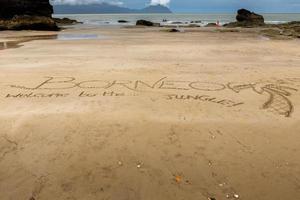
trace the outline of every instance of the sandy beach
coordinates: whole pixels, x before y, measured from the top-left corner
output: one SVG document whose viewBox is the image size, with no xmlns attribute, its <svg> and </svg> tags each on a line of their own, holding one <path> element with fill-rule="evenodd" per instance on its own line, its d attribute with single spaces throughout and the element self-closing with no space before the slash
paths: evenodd
<svg viewBox="0 0 300 200">
<path fill-rule="evenodd" d="M 267 200 L 300 199 L 300 60 L 300 39 L 284 40 L 273 40 L 258 34 L 254 28 L 245 30 L 216 28 L 193 28 L 177 33 L 166 32 L 164 28 L 104 28 L 69 29 L 59 32 L 10 31 L 0 32 L 0 200 L 195 200 L 223 200 L 227 199 L 256 200 Z M 88 38 L 72 40 L 84 36 Z M 12 43 L 8 41 L 21 41 Z"/>
</svg>

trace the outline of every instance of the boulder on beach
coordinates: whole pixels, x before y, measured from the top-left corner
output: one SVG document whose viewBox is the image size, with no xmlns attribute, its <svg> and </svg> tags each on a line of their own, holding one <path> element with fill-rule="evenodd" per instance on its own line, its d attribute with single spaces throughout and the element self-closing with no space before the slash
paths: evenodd
<svg viewBox="0 0 300 200">
<path fill-rule="evenodd" d="M 118 23 L 129 23 L 129 21 L 125 20 L 118 20 Z"/>
<path fill-rule="evenodd" d="M 150 21 L 144 20 L 138 20 L 136 23 L 137 26 L 154 26 L 154 23 Z"/>
<path fill-rule="evenodd" d="M 171 28 L 173 29 L 169 29 L 168 32 L 179 32 L 181 31 L 175 28 Z"/>
<path fill-rule="evenodd" d="M 238 10 L 238 15 L 237 13 L 236 20 L 239 22 L 243 22 L 255 24 L 260 25 L 264 25 L 264 18 L 263 16 L 250 11 L 245 9 L 242 9 Z"/>
<path fill-rule="evenodd" d="M 158 23 L 154 23 L 150 21 L 144 20 L 138 20 L 136 23 L 137 26 L 160 26 L 160 24 Z"/>
<path fill-rule="evenodd" d="M 245 9 L 242 9 L 238 10 L 236 18 L 237 21 L 235 22 L 229 23 L 224 25 L 224 26 L 229 27 L 256 27 L 265 25 L 264 21 L 264 17 L 263 16 L 250 11 Z"/>
<path fill-rule="evenodd" d="M 59 30 L 55 22 L 52 18 L 53 9 L 51 5 L 48 0 L 38 0 L 40 1 L 32 0 L 0 0 L 0 30 L 25 30 L 23 29 L 30 30 Z"/>
</svg>

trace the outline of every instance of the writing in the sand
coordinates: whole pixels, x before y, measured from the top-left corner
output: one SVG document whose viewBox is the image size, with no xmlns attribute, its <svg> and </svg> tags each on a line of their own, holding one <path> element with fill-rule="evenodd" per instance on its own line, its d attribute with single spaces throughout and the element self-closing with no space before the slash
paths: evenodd
<svg viewBox="0 0 300 200">
<path fill-rule="evenodd" d="M 116 97 L 129 96 L 124 93 L 121 93 L 113 91 L 106 91 L 98 93 L 92 92 L 83 91 L 79 93 L 78 97 L 95 97 L 99 96 L 106 97 Z"/>
<path fill-rule="evenodd" d="M 83 89 L 103 89 L 122 88 L 134 91 L 140 91 L 152 89 L 171 90 L 189 90 L 212 91 L 218 91 L 226 89 L 226 85 L 217 83 L 197 81 L 189 81 L 171 80 L 167 80 L 167 77 L 161 78 L 152 82 L 148 82 L 140 80 L 134 80 L 136 81 L 128 80 L 89 80 L 79 81 L 73 77 L 46 77 L 45 80 L 33 86 L 19 85 L 10 85 L 10 87 L 15 88 L 27 90 L 58 90 L 74 89 L 78 88 Z"/>
<path fill-rule="evenodd" d="M 7 98 L 58 98 L 67 97 L 71 94 L 67 93 L 35 93 L 31 92 L 29 93 L 20 93 L 14 94 L 10 93 L 5 96 Z"/>
<path fill-rule="evenodd" d="M 171 95 L 167 95 L 167 100 L 182 100 L 186 101 L 190 100 L 206 102 L 209 102 L 222 105 L 226 107 L 233 107 L 238 106 L 244 104 L 244 102 L 237 102 L 227 99 L 221 99 L 214 97 L 213 97 L 209 95 L 187 95 L 169 94 Z"/>
<path fill-rule="evenodd" d="M 61 98 L 68 97 L 72 94 L 68 93 L 40 93 L 30 92 L 28 93 L 18 93 L 14 94 L 10 93 L 5 96 L 7 98 Z M 76 96 L 84 98 L 85 97 L 95 97 L 99 96 L 106 97 L 115 97 L 126 96 L 126 94 L 124 93 L 120 93 L 112 91 L 106 91 L 98 93 L 82 91 Z"/>
<path fill-rule="evenodd" d="M 284 78 L 279 79 L 273 78 L 270 80 L 261 80 L 253 82 L 229 82 L 223 83 L 187 80 L 179 80 L 173 79 L 171 80 L 167 77 L 160 78 L 153 81 L 135 80 L 111 80 L 97 79 L 79 80 L 74 77 L 50 77 L 46 77 L 41 81 L 30 86 L 26 84 L 16 85 L 8 85 L 13 88 L 34 92 L 44 90 L 53 91 L 58 90 L 60 91 L 72 89 L 81 89 L 86 91 L 78 95 L 81 97 L 90 97 L 101 96 L 101 94 L 90 93 L 93 90 L 119 90 L 139 92 L 154 91 L 162 90 L 175 92 L 184 91 L 219 92 L 225 90 L 229 90 L 237 94 L 245 90 L 254 92 L 254 94 L 266 96 L 267 98 L 265 102 L 262 102 L 262 106 L 261 108 L 279 115 L 290 117 L 294 110 L 294 106 L 290 98 L 293 93 L 298 91 L 300 84 L 300 78 Z M 223 100 L 217 100 L 212 97 L 207 97 L 206 95 L 190 96 L 183 97 L 179 95 L 168 96 L 168 100 L 176 100 L 180 99 L 206 101 L 232 106 L 233 105 L 240 105 L 242 104 Z M 35 97 L 53 97 L 55 98 L 67 96 L 67 94 L 37 94 L 32 93 L 28 94 L 20 94 L 16 97 L 24 96 Z M 122 96 L 118 92 L 111 96 Z M 10 93 L 8 97 L 12 96 Z"/>
<path fill-rule="evenodd" d="M 171 95 L 166 95 L 166 100 L 192 100 L 196 101 L 212 103 L 221 105 L 225 107 L 233 107 L 238 106 L 244 104 L 244 102 L 236 102 L 232 100 L 226 99 L 222 99 L 208 95 L 189 95 L 169 94 Z M 44 93 L 29 92 L 27 93 L 18 93 L 14 94 L 10 93 L 5 96 L 6 98 L 19 99 L 32 99 L 37 98 L 35 99 L 46 98 L 63 98 L 68 97 L 72 94 L 68 93 Z M 95 92 L 83 91 L 75 95 L 80 98 L 105 97 L 119 97 L 130 96 L 126 94 L 113 91 Z"/>
</svg>

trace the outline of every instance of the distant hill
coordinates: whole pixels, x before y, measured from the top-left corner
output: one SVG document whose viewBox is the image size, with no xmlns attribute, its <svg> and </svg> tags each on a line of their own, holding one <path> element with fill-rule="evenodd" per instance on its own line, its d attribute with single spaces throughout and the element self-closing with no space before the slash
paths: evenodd
<svg viewBox="0 0 300 200">
<path fill-rule="evenodd" d="M 100 4 L 80 5 L 55 5 L 53 6 L 54 10 L 54 14 L 89 14 L 114 13 L 165 13 L 172 13 L 170 9 L 162 5 L 152 5 L 147 7 L 143 9 L 132 9 L 115 5 L 113 5 L 106 3 L 102 3 Z"/>
<path fill-rule="evenodd" d="M 141 13 L 172 13 L 172 12 L 168 7 L 161 5 L 151 5 L 145 8 L 140 10 Z"/>
</svg>

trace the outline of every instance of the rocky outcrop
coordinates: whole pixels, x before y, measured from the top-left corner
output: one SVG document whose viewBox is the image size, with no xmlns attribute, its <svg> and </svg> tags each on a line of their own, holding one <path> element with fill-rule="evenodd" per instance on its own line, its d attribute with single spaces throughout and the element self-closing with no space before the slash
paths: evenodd
<svg viewBox="0 0 300 200">
<path fill-rule="evenodd" d="M 53 18 L 54 22 L 61 26 L 70 25 L 81 24 L 83 23 L 76 20 L 67 18 L 63 17 L 65 18 Z"/>
<path fill-rule="evenodd" d="M 300 38 L 300 21 L 294 21 L 292 22 L 291 22 L 280 24 L 266 25 L 264 29 L 260 31 L 263 35 L 274 39 L 285 39 Z"/>
<path fill-rule="evenodd" d="M 278 28 L 282 29 L 284 34 L 295 37 L 300 38 L 300 21 L 294 21 L 290 22 L 277 25 L 278 27 Z"/>
<path fill-rule="evenodd" d="M 238 21 L 227 24 L 226 24 L 223 26 L 230 27 L 256 27 L 265 25 L 264 21 L 264 17 L 263 16 L 250 11 L 245 9 L 241 9 L 239 10 L 238 10 L 236 18 L 236 20 Z"/>
<path fill-rule="evenodd" d="M 53 12 L 53 9 L 48 0 L 0 0 L 0 30 L 24 30 L 22 29 L 31 30 L 59 30 L 55 23 L 51 16 Z"/>
<path fill-rule="evenodd" d="M 16 16 L 9 20 L 0 20 L 0 30 L 50 30 L 55 31 L 59 30 L 59 29 L 53 19 L 48 17 L 38 16 Z"/>
</svg>

